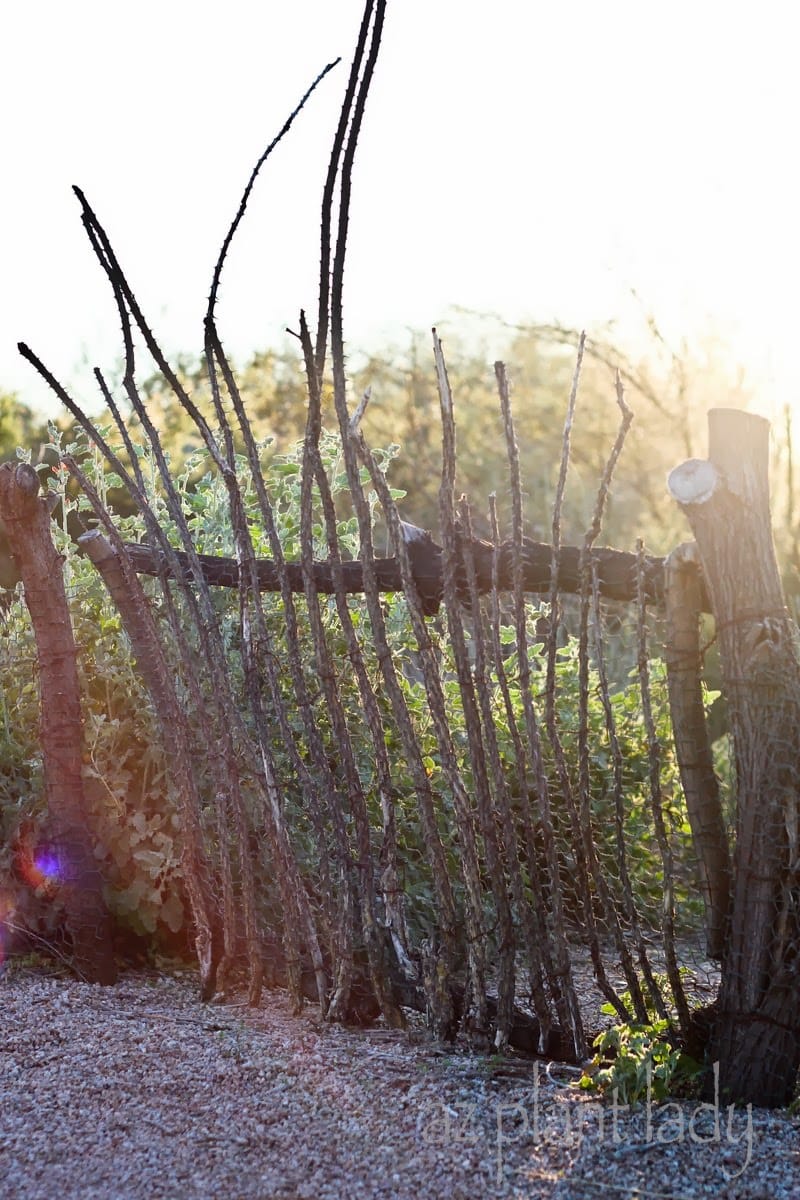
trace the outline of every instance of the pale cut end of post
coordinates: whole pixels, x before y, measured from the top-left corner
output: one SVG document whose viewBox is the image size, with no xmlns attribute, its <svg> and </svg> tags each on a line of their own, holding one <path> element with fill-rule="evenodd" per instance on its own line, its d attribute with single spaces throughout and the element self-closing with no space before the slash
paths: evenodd
<svg viewBox="0 0 800 1200">
<path fill-rule="evenodd" d="M 720 480 L 719 472 L 709 460 L 691 459 L 673 469 L 668 476 L 667 484 L 670 495 L 680 504 L 701 504 L 707 502 L 713 494 Z"/>
</svg>

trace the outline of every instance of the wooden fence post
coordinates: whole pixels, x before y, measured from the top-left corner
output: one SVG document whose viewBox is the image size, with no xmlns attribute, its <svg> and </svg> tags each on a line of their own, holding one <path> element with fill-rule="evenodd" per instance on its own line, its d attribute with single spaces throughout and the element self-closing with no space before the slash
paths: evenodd
<svg viewBox="0 0 800 1200">
<path fill-rule="evenodd" d="M 52 543 L 50 513 L 46 500 L 38 496 L 39 480 L 34 468 L 24 463 L 0 465 L 0 514 L 16 564 L 19 568 L 36 641 L 40 684 L 40 737 L 43 755 L 45 786 L 50 825 L 48 841 L 55 853 L 57 882 L 65 904 L 67 930 L 72 939 L 75 967 L 88 981 L 109 984 L 116 981 L 110 919 L 102 893 L 102 883 L 93 854 L 81 771 L 83 734 L 75 645 L 64 586 L 61 557 Z"/>
<path fill-rule="evenodd" d="M 800 782 L 800 675 L 795 626 L 785 608 L 771 530 L 768 472 L 769 423 L 760 417 L 733 409 L 713 409 L 709 414 L 709 460 L 690 460 L 671 471 L 667 486 L 690 520 L 715 621 L 734 744 L 737 781 L 737 813 L 730 929 L 724 954 L 715 1025 L 710 1042 L 710 1060 L 719 1062 L 719 1096 L 722 1100 L 776 1107 L 791 1101 L 800 1063 L 800 1006 L 798 1002 L 798 953 L 800 949 L 798 827 L 798 786 Z"/>
<path fill-rule="evenodd" d="M 702 693 L 700 636 L 701 586 L 697 566 L 697 546 L 693 543 L 682 543 L 668 557 L 665 564 L 665 601 L 667 628 L 666 660 L 673 735 L 694 846 L 697 853 L 706 910 L 707 952 L 711 959 L 721 959 L 726 941 L 731 895 L 731 865 L 727 836 L 723 820 L 719 785 L 714 769 Z"/>
</svg>

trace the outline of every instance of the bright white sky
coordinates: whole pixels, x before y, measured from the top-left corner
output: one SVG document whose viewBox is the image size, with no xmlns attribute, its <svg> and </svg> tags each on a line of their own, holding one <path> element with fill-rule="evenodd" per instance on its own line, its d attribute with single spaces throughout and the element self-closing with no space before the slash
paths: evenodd
<svg viewBox="0 0 800 1200">
<path fill-rule="evenodd" d="M 346 332 L 354 348 L 446 321 L 450 305 L 495 312 L 510 321 L 555 319 L 591 329 L 630 311 L 629 290 L 634 287 L 672 338 L 722 334 L 765 392 L 764 408 L 800 401 L 800 371 L 795 352 L 800 251 L 799 86 L 795 16 L 786 2 L 591 0 L 389 0 L 384 42 L 357 158 L 345 303 Z M 95 398 L 86 363 L 112 369 L 119 354 L 118 320 L 109 290 L 87 243 L 69 185 L 80 183 L 108 231 L 140 301 L 169 353 L 198 351 L 212 266 L 252 165 L 323 64 L 340 54 L 345 61 L 327 79 L 265 170 L 228 262 L 218 313 L 227 348 L 240 360 L 256 349 L 281 345 L 301 306 L 315 311 L 320 191 L 361 10 L 361 0 L 224 0 L 142 0 L 126 5 L 99 0 L 34 0 L 4 6 L 0 141 L 5 176 L 0 196 L 0 389 L 13 389 L 36 408 L 50 396 L 15 349 L 25 339 L 87 403 Z"/>
</svg>

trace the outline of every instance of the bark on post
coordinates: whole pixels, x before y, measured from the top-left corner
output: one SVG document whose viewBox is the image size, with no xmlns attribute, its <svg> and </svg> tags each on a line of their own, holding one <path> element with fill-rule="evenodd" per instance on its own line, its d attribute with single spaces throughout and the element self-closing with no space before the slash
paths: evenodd
<svg viewBox="0 0 800 1200">
<path fill-rule="evenodd" d="M 697 568 L 697 546 L 693 543 L 683 543 L 668 556 L 665 566 L 665 601 L 667 625 L 666 658 L 673 735 L 694 846 L 697 853 L 706 910 L 707 952 L 711 959 L 722 959 L 726 937 L 731 893 L 731 869 L 729 848 L 722 812 L 719 785 L 714 770 L 703 701 L 702 687 L 699 620 L 702 609 L 701 584 Z"/>
<path fill-rule="evenodd" d="M 115 983 L 116 971 L 113 955 L 110 919 L 102 893 L 102 883 L 94 859 L 81 771 L 83 734 L 75 645 L 67 603 L 60 557 L 53 544 L 50 531 L 50 512 L 46 501 L 38 496 L 39 480 L 35 470 L 25 463 L 0 465 L 0 517 L 23 582 L 37 646 L 40 687 L 40 735 L 44 764 L 45 789 L 50 821 L 49 839 L 57 861 L 58 884 L 65 903 L 66 927 L 72 939 L 75 967 L 89 982 Z"/>
<path fill-rule="evenodd" d="M 709 461 L 690 460 L 672 471 L 668 488 L 687 515 L 693 529 L 715 620 L 725 687 L 729 703 L 737 776 L 737 814 L 730 932 L 724 954 L 717 1017 L 710 1048 L 712 1061 L 719 1061 L 719 1096 L 723 1100 L 777 1107 L 791 1101 L 800 1062 L 800 1013 L 797 966 L 800 937 L 798 918 L 798 784 L 800 780 L 800 674 L 794 625 L 785 609 L 771 531 L 768 479 L 769 422 L 738 410 L 716 409 L 709 413 Z"/>
</svg>

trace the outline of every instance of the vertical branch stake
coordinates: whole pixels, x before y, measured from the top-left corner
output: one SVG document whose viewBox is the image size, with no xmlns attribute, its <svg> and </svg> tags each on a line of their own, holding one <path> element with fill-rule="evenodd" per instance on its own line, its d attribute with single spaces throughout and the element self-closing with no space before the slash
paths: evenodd
<svg viewBox="0 0 800 1200">
<path fill-rule="evenodd" d="M 64 895 L 68 933 L 72 936 L 75 965 L 82 976 L 89 981 L 112 985 L 116 980 L 110 920 L 93 854 L 81 769 L 83 744 L 83 732 L 75 644 L 66 597 L 61 558 L 53 544 L 50 531 L 50 511 L 46 501 L 38 496 L 39 480 L 35 470 L 25 463 L 0 465 L 0 519 L 5 527 L 10 547 L 21 574 L 36 641 L 40 684 L 40 730 L 48 811 L 57 861 L 58 882 Z"/>
<path fill-rule="evenodd" d="M 674 742 L 694 845 L 700 865 L 707 920 L 707 952 L 711 959 L 722 959 L 730 905 L 731 871 L 730 856 L 722 811 L 719 785 L 714 770 L 702 694 L 699 621 L 700 613 L 700 581 L 697 569 L 697 547 L 692 543 L 683 543 L 669 554 L 665 569 L 665 598 L 668 633 L 666 644 L 666 662 Z"/>
</svg>

